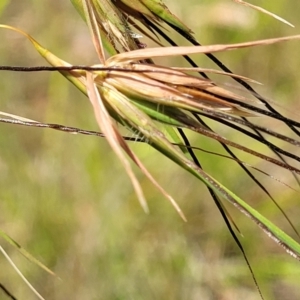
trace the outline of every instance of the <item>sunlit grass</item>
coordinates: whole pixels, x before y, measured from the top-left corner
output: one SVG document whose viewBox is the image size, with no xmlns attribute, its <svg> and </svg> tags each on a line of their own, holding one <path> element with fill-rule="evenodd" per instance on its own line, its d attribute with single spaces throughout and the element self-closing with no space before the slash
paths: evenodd
<svg viewBox="0 0 300 300">
<path fill-rule="evenodd" d="M 134 297 L 148 299 L 177 299 L 199 297 L 210 299 L 238 299 L 245 297 L 256 299 L 257 295 L 244 262 L 232 241 L 207 192 L 199 183 L 145 145 L 133 143 L 133 147 L 158 180 L 176 199 L 184 210 L 189 221 L 187 225 L 183 224 L 169 205 L 165 203 L 144 176 L 136 170 L 148 200 L 151 213 L 147 217 L 138 205 L 128 178 L 104 140 L 95 138 L 1 124 L 0 128 L 1 154 L 0 163 L 1 205 L 1 227 L 60 276 L 63 282 L 50 277 L 30 264 L 8 247 L 8 251 L 31 281 L 48 298 L 107 299 L 116 299 Z M 93 129 L 97 129 L 92 112 L 85 98 L 56 74 L 37 75 L 1 73 L 1 110 L 8 111 L 35 119 Z M 8 23 L 25 29 L 62 57 L 79 64 L 96 61 L 92 47 L 85 46 L 86 37 L 79 43 L 77 34 L 73 34 L 74 26 L 87 36 L 87 31 L 69 4 L 60 4 L 63 14 L 57 14 L 57 4 L 46 0 L 44 8 L 33 2 L 40 9 L 53 13 L 55 22 L 49 24 L 45 16 L 33 19 L 34 12 L 21 7 L 17 12 L 14 2 L 2 16 L 1 23 Z M 282 97 L 292 105 L 291 99 L 297 100 L 299 86 L 295 80 L 297 65 L 294 44 L 260 50 L 243 51 L 241 55 L 228 53 L 219 56 L 237 72 L 265 83 L 265 94 L 283 103 Z M 296 263 L 265 237 L 241 215 L 231 211 L 245 236 L 242 240 L 264 293 L 275 299 L 280 293 L 277 289 L 277 285 L 286 287 L 292 297 L 297 297 L 295 277 L 299 276 Z M 240 178 L 242 173 L 238 169 L 234 170 L 231 163 L 219 162 L 207 155 L 204 164 L 235 191 L 260 209 L 293 236 L 280 214 L 262 193 L 252 188 L 250 180 Z M 207 44 L 214 42 L 227 42 L 268 37 L 271 35 L 269 26 L 258 27 L 264 22 L 272 24 L 273 36 L 297 33 L 297 29 L 293 31 L 285 26 L 258 14 L 257 29 L 244 35 L 242 30 L 235 30 L 236 40 L 232 40 L 230 29 L 223 31 L 217 25 L 208 35 L 202 28 L 196 36 Z M 1 64 L 17 64 L 36 65 L 44 63 L 15 34 L 12 45 L 1 46 Z M 267 185 L 298 227 L 297 194 L 266 178 Z M 22 298 L 32 297 L 7 264 L 5 273 L 0 272 L 0 281 Z M 185 7 L 186 15 L 181 16 L 196 31 L 188 16 L 191 10 Z M 17 51 L 10 51 L 17 47 L 22 49 L 27 61 L 19 57 Z M 192 141 L 202 147 L 203 143 L 191 134 Z M 284 180 L 296 186 L 287 172 Z M 289 20 L 296 25 L 297 18 L 291 14 Z M 276 170 L 272 169 L 273 174 L 280 177 Z M 265 64 L 265 57 L 269 57 L 268 64 Z"/>
</svg>

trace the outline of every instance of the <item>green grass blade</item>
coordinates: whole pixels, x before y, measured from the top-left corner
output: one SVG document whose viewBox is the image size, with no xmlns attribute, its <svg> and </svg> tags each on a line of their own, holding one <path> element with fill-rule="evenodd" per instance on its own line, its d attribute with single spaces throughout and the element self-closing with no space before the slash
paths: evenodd
<svg viewBox="0 0 300 300">
<path fill-rule="evenodd" d="M 122 94 L 110 89 L 106 89 L 106 98 L 109 102 L 134 128 L 142 133 L 151 145 L 174 162 L 192 174 L 213 190 L 220 198 L 225 199 L 235 206 L 240 211 L 253 221 L 270 237 L 287 251 L 292 256 L 300 260 L 300 244 L 299 244 L 266 218 L 240 198 L 196 165 L 190 160 L 177 148 L 169 142 L 165 136 L 157 127 L 149 117 L 129 103 L 127 99 Z"/>
<path fill-rule="evenodd" d="M 25 257 L 31 262 L 35 264 L 44 270 L 48 273 L 54 276 L 56 276 L 56 274 L 43 264 L 28 252 L 18 243 L 9 236 L 4 232 L 0 229 L 0 236 L 16 249 Z"/>
</svg>

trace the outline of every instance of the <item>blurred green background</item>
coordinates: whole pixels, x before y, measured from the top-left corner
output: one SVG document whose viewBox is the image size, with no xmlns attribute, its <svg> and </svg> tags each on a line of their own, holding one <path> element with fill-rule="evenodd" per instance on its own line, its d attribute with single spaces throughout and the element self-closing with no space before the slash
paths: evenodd
<svg viewBox="0 0 300 300">
<path fill-rule="evenodd" d="M 158 181 L 178 202 L 188 218 L 188 223 L 183 223 L 171 206 L 142 174 L 134 168 L 148 199 L 151 212 L 148 216 L 141 209 L 127 175 L 104 139 L 63 133 L 57 131 L 16 126 L 0 123 L 0 227 L 43 263 L 56 272 L 60 279 L 52 277 L 28 261 L 1 238 L 0 243 L 28 279 L 46 299 L 199 299 L 242 300 L 260 299 L 246 264 L 205 187 L 195 179 L 144 144 L 132 142 L 131 146 Z M 204 44 L 238 42 L 300 33 L 300 1 L 254 1 L 250 3 L 263 6 L 294 24 L 294 29 L 269 17 L 228 0 L 186 1 L 167 0 L 168 7 L 191 28 L 200 42 Z M 0 110 L 41 121 L 97 130 L 92 109 L 87 99 L 62 77 L 55 73 L 26 73 L 0 72 Z M 0 22 L 21 28 L 32 35 L 43 45 L 60 57 L 73 64 L 90 64 L 98 63 L 87 28 L 68 1 L 28 0 L 24 1 L 11 1 L 1 13 Z M 299 41 L 282 44 L 218 54 L 219 58 L 235 72 L 262 82 L 258 90 L 277 103 L 276 107 L 290 117 L 299 120 L 300 97 L 300 84 L 297 78 L 300 64 Z M 271 240 L 253 223 L 229 205 L 228 208 L 243 234 L 240 238 L 255 273 L 259 285 L 266 299 L 300 299 L 300 265 Z M 295 235 L 276 207 L 233 162 L 200 152 L 199 157 L 205 168 L 217 179 L 221 181 L 296 239 Z M 13 65 L 32 66 L 45 64 L 27 40 L 18 34 L 1 29 L 0 65 Z M 267 176 L 255 173 L 288 214 L 296 227 L 300 228 L 299 194 Z M 35 297 L 4 258 L 0 254 L 0 281 L 19 299 L 35 299 Z M 289 173 L 241 153 L 241 158 L 266 171 L 296 188 L 298 187 Z M 222 153 L 221 147 L 215 142 L 189 134 L 193 144 Z M 241 137 L 218 125 L 211 123 L 215 129 L 229 137 L 241 141 Z M 228 79 L 211 76 L 216 80 L 241 93 L 241 88 Z M 205 57 L 199 55 L 194 58 L 202 67 L 214 67 Z M 161 64 L 184 65 L 181 59 L 161 59 Z M 268 120 L 260 120 L 262 124 L 272 127 L 278 125 Z M 258 149 L 270 154 L 264 147 L 257 145 Z M 174 35 L 178 43 L 187 44 L 181 39 Z M 290 152 L 300 150 L 285 146 Z M 283 125 L 281 131 L 290 134 Z M 0 299 L 6 299 L 1 290 Z"/>
</svg>

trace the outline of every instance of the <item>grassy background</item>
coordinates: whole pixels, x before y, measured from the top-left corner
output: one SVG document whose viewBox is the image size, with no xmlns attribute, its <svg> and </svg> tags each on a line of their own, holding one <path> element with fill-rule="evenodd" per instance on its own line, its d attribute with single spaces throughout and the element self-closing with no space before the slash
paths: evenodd
<svg viewBox="0 0 300 300">
<path fill-rule="evenodd" d="M 0 124 L 0 227 L 46 265 L 55 271 L 61 279 L 53 278 L 29 262 L 2 240 L 0 242 L 33 285 L 48 299 L 220 299 L 225 300 L 258 299 L 258 295 L 246 265 L 206 189 L 197 181 L 146 145 L 131 143 L 132 147 L 157 179 L 178 201 L 190 221 L 184 225 L 173 209 L 138 170 L 135 170 L 149 201 L 151 215 L 145 215 L 139 205 L 128 178 L 104 139 L 69 134 L 48 130 L 36 129 Z M 296 28 L 291 28 L 271 18 L 229 1 L 201 1 L 191 0 L 188 8 L 185 1 L 168 0 L 169 7 L 194 30 L 199 41 L 204 44 L 237 42 L 299 33 L 300 2 L 287 3 L 283 0 L 266 2 L 264 7 L 289 20 Z M 86 98 L 58 74 L 43 73 L 33 74 L 0 72 L 0 110 L 43 121 L 97 130 L 92 110 Z M 1 22 L 21 28 L 31 34 L 41 43 L 60 57 L 74 64 L 91 64 L 97 61 L 86 27 L 68 1 L 29 0 L 25 1 L 11 1 L 0 17 Z M 234 71 L 262 82 L 264 86 L 258 88 L 264 95 L 289 110 L 284 113 L 298 120 L 300 86 L 297 76 L 300 64 L 299 41 L 284 44 L 219 54 L 219 58 Z M 266 299 L 300 299 L 299 285 L 300 273 L 299 264 L 268 238 L 250 221 L 234 209 L 228 207 L 244 235 L 241 239 Z M 239 195 L 294 237 L 295 235 L 270 200 L 231 162 L 199 152 L 204 167 Z M 43 61 L 24 38 L 9 31 L 1 30 L 0 65 L 44 65 Z M 296 227 L 300 228 L 299 194 L 267 177 L 257 174 L 288 214 Z M 21 300 L 35 298 L 2 256 L 0 256 L 0 281 Z M 243 158 L 295 187 L 297 187 L 290 174 L 241 153 Z M 190 134 L 194 145 L 221 152 L 221 148 L 214 142 Z M 216 130 L 238 140 L 242 137 L 232 135 L 228 130 L 212 123 Z M 203 67 L 214 66 L 200 55 L 194 59 Z M 182 60 L 167 60 L 163 63 L 181 66 Z M 232 81 L 222 81 L 230 87 L 242 92 Z M 263 121 L 270 127 L 278 125 Z M 183 42 L 179 37 L 173 36 L 179 43 Z M 5 297 L 0 290 L 0 300 Z M 262 1 L 251 2 L 260 5 Z"/>
</svg>

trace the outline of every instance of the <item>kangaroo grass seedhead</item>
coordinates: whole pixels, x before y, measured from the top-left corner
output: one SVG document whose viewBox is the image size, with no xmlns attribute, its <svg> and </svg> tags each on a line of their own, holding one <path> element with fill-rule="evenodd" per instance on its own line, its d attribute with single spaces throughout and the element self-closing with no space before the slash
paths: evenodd
<svg viewBox="0 0 300 300">
<path fill-rule="evenodd" d="M 100 65 L 96 65 L 97 70 L 72 69 L 70 64 L 62 60 L 44 48 L 29 35 L 18 29 L 3 25 L 0 27 L 15 30 L 26 36 L 33 44 L 36 49 L 52 66 L 65 68 L 58 71 L 88 96 L 93 107 L 97 121 L 108 142 L 125 168 L 132 182 L 141 204 L 146 212 L 148 208 L 141 188 L 132 170 L 127 157 L 131 159 L 164 195 L 172 204 L 185 221 L 184 214 L 174 200 L 153 178 L 127 144 L 112 121 L 113 119 L 136 133 L 156 149 L 181 167 L 194 175 L 213 191 L 218 198 L 225 199 L 231 203 L 252 220 L 289 253 L 296 258 L 300 259 L 300 245 L 292 239 L 236 195 L 204 171 L 179 147 L 175 145 L 178 141 L 173 127 L 188 128 L 225 144 L 235 147 L 297 173 L 300 171 L 296 168 L 261 154 L 244 146 L 234 143 L 215 133 L 199 122 L 190 112 L 193 112 L 215 118 L 220 122 L 227 120 L 238 121 L 230 118 L 241 115 L 256 116 L 256 111 L 249 106 L 246 110 L 243 106 L 247 100 L 215 85 L 212 81 L 187 74 L 184 69 L 179 70 L 140 62 L 153 56 L 178 55 L 202 52 L 229 50 L 261 45 L 300 38 L 300 36 L 243 43 L 239 44 L 191 47 L 180 47 L 160 49 L 150 49 L 138 50 L 113 56 Z M 95 43 L 100 42 L 99 38 L 94 38 Z M 98 70 L 102 65 L 104 70 Z M 98 34 L 92 30 L 92 34 Z M 296 141 L 295 146 L 300 144 Z M 66 69 L 69 65 L 70 70 Z"/>
<path fill-rule="evenodd" d="M 173 206 L 183 220 L 188 221 L 178 204 L 159 184 L 127 144 L 133 138 L 123 137 L 116 126 L 116 122 L 129 129 L 139 141 L 146 142 L 184 169 L 192 174 L 206 185 L 223 217 L 230 232 L 241 251 L 251 272 L 253 279 L 261 297 L 263 298 L 249 262 L 241 244 L 232 228 L 239 230 L 221 200 L 225 199 L 253 221 L 270 237 L 296 259 L 300 259 L 300 245 L 245 202 L 206 172 L 202 168 L 194 153 L 195 147 L 191 146 L 182 129 L 187 129 L 219 142 L 230 156 L 218 154 L 239 164 L 255 183 L 268 195 L 285 217 L 298 236 L 298 232 L 284 212 L 260 182 L 246 168 L 251 167 L 283 184 L 280 180 L 241 160 L 230 150 L 229 146 L 274 164 L 295 174 L 300 174 L 300 170 L 296 166 L 286 163 L 285 156 L 300 163 L 299 155 L 281 149 L 262 135 L 270 136 L 300 148 L 300 141 L 279 133 L 275 130 L 256 125 L 244 118 L 261 116 L 273 118 L 286 124 L 298 135 L 299 122 L 286 118 L 280 114 L 245 82 L 256 82 L 248 78 L 234 74 L 210 53 L 276 43 L 300 38 L 296 36 L 234 44 L 201 46 L 189 28 L 170 12 L 161 0 L 70 0 L 88 25 L 100 63 L 93 66 L 74 66 L 56 56 L 41 45 L 32 37 L 20 29 L 5 25 L 0 27 L 16 31 L 24 35 L 33 44 L 35 48 L 53 67 L 42 67 L 30 68 L 1 66 L 0 70 L 29 71 L 57 70 L 81 91 L 88 96 L 101 132 L 93 132 L 57 124 L 46 124 L 11 114 L 0 112 L 9 119 L 0 118 L 0 122 L 55 129 L 67 132 L 104 136 L 126 170 L 141 205 L 145 212 L 149 211 L 145 196 L 131 165 L 130 160 L 136 165 Z M 202 117 L 215 121 L 219 124 L 238 131 L 270 148 L 280 159 L 275 159 L 257 151 L 249 146 L 234 142 L 215 132 L 203 121 Z M 246 88 L 257 100 L 249 99 L 217 85 L 209 79 L 206 73 L 213 73 L 230 76 Z M 165 67 L 155 64 L 153 60 L 157 57 L 183 56 L 194 68 Z M 205 54 L 224 71 L 209 70 L 198 67 L 188 55 Z M 176 43 L 164 32 L 165 26 L 169 26 L 191 43 L 194 47 L 177 47 Z M 54 273 L 40 263 L 4 233 L 0 231 L 0 235 L 19 250 L 26 257 L 53 275 Z M 160 36 L 174 47 L 147 48 L 140 40 L 143 34 L 162 47 Z M 233 0 L 239 4 L 258 10 L 292 26 L 289 22 L 261 8 L 240 0 Z M 189 74 L 201 73 L 203 78 Z M 20 274 L 25 282 L 32 288 L 25 278 Z M 106 52 L 110 55 L 107 59 Z"/>
</svg>

